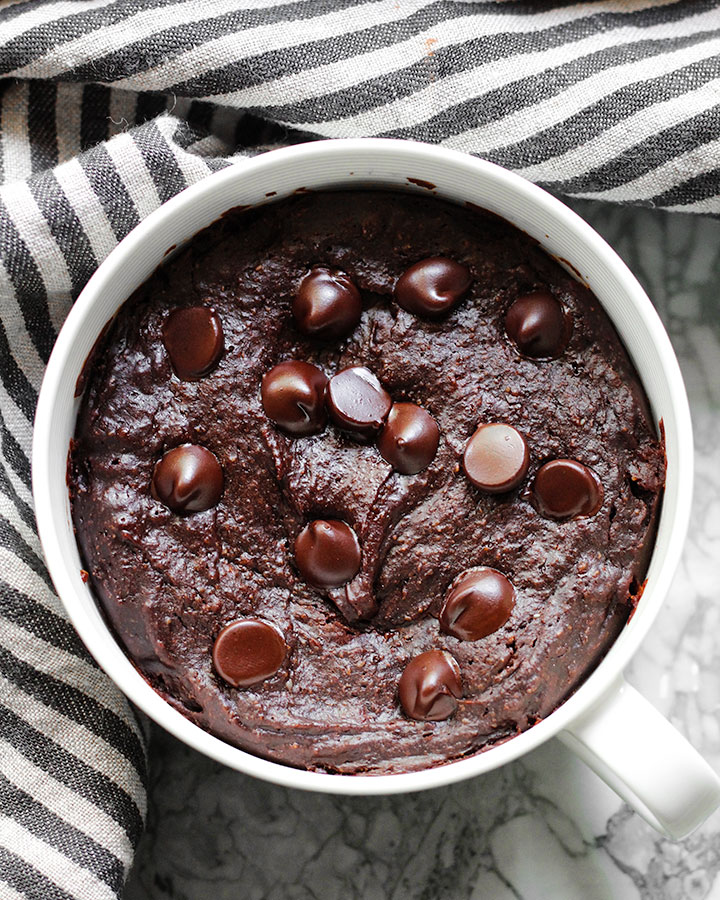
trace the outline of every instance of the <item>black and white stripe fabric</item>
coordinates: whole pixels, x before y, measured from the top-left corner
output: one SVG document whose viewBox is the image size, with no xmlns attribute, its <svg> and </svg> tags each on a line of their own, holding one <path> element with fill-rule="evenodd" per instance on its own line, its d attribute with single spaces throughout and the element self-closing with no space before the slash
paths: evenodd
<svg viewBox="0 0 720 900">
<path fill-rule="evenodd" d="M 0 7 L 0 898 L 105 900 L 119 896 L 144 822 L 146 772 L 144 725 L 94 664 L 66 620 L 46 573 L 34 526 L 29 459 L 33 414 L 45 363 L 70 305 L 99 263 L 142 218 L 181 189 L 245 155 L 291 141 L 349 136 L 393 136 L 431 141 L 482 156 L 514 169 L 558 193 L 695 212 L 720 213 L 720 0 L 473 0 L 29 0 Z"/>
<path fill-rule="evenodd" d="M 435 142 L 494 160 L 559 193 L 697 212 L 719 212 L 720 177 L 717 162 L 720 131 L 720 5 L 717 0 L 470 0 L 70 0 L 28 0 L 0 10 L 0 76 L 9 84 L 22 80 L 7 115 L 17 137 L 11 147 L 2 146 L 2 168 L 17 178 L 67 157 L 83 145 L 133 123 L 137 93 L 144 95 L 140 113 L 146 117 L 187 98 L 198 102 L 198 116 L 214 135 L 222 136 L 237 110 L 317 137 L 394 136 Z M 79 85 L 94 84 L 87 96 Z"/>
</svg>

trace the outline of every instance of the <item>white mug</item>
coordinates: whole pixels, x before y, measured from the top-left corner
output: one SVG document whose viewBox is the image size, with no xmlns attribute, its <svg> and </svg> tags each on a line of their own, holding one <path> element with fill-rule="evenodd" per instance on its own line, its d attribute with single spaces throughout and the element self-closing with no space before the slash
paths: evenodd
<svg viewBox="0 0 720 900">
<path fill-rule="evenodd" d="M 132 702 L 179 739 L 212 758 L 243 772 L 289 787 L 345 794 L 387 794 L 436 787 L 486 772 L 516 759 L 555 735 L 580 756 L 654 827 L 675 839 L 689 833 L 720 805 L 720 780 L 707 763 L 655 708 L 623 680 L 623 670 L 650 628 L 664 600 L 680 556 L 688 522 L 692 490 L 693 447 L 689 408 L 678 364 L 660 320 L 640 285 L 617 255 L 582 219 L 540 188 L 495 165 L 443 148 L 403 141 L 362 139 L 315 142 L 274 151 L 225 169 L 182 192 L 145 219 L 103 262 L 75 303 L 58 338 L 45 374 L 36 414 L 32 464 L 34 497 L 40 536 L 51 577 L 70 618 L 94 658 Z M 537 240 L 544 249 L 588 283 L 614 323 L 643 381 L 656 420 L 664 426 L 667 456 L 667 480 L 657 536 L 644 590 L 636 611 L 597 668 L 567 700 L 544 720 L 508 741 L 468 758 L 416 772 L 377 776 L 337 775 L 300 770 L 257 757 L 220 740 L 186 719 L 149 686 L 124 653 L 101 614 L 91 590 L 81 577 L 82 566 L 73 530 L 66 479 L 68 450 L 78 407 L 76 385 L 85 362 L 104 327 L 131 293 L 154 272 L 170 248 L 181 245 L 232 207 L 283 198 L 302 188 L 315 190 L 372 187 L 427 192 L 460 204 L 471 203 L 498 214 Z"/>
</svg>

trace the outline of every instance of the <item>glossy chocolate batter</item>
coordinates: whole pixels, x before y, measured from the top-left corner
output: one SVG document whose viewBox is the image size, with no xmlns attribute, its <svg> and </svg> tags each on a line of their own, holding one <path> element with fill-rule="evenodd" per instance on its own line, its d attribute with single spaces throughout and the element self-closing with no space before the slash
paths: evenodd
<svg viewBox="0 0 720 900">
<path fill-rule="evenodd" d="M 381 774 L 414 770 L 467 756 L 523 731 L 548 714 L 577 687 L 605 653 L 633 610 L 646 567 L 664 480 L 664 455 L 633 367 L 595 297 L 519 232 L 496 217 L 417 195 L 348 192 L 308 195 L 224 216 L 157 272 L 123 307 L 93 363 L 72 449 L 70 480 L 76 533 L 98 598 L 130 657 L 156 689 L 195 723 L 244 749 L 291 765 L 332 772 Z M 287 360 L 310 365 L 276 370 Z"/>
</svg>

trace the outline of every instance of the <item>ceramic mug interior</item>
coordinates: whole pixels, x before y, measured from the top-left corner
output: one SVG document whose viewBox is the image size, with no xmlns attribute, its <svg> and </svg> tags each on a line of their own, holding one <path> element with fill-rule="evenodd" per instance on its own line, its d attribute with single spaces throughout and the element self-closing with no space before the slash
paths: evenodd
<svg viewBox="0 0 720 900">
<path fill-rule="evenodd" d="M 586 713 L 612 687 L 649 628 L 664 599 L 679 558 L 689 516 L 692 481 L 692 435 L 688 405 L 677 361 L 655 310 L 634 277 L 610 247 L 579 217 L 544 191 L 505 170 L 463 154 L 413 142 L 366 139 L 307 144 L 275 151 L 230 167 L 189 188 L 148 217 L 110 254 L 77 300 L 58 339 L 47 370 L 38 405 L 33 450 L 33 485 L 40 536 L 53 582 L 77 631 L 101 667 L 136 705 L 175 736 L 201 752 L 240 771 L 289 787 L 348 794 L 381 794 L 432 788 L 491 770 L 530 751 Z M 182 716 L 154 691 L 130 662 L 103 619 L 90 588 L 81 578 L 81 562 L 73 531 L 66 480 L 67 455 L 79 403 L 74 390 L 84 364 L 102 330 L 128 296 L 156 269 L 171 248 L 180 246 L 232 207 L 276 201 L 300 189 L 315 190 L 378 187 L 434 194 L 459 204 L 472 204 L 497 213 L 539 241 L 544 249 L 590 286 L 613 321 L 641 377 L 656 420 L 664 429 L 668 462 L 666 490 L 646 587 L 636 612 L 596 670 L 572 696 L 546 719 L 509 741 L 475 756 L 418 772 L 382 776 L 338 775 L 303 771 L 251 755 L 212 736 Z"/>
</svg>

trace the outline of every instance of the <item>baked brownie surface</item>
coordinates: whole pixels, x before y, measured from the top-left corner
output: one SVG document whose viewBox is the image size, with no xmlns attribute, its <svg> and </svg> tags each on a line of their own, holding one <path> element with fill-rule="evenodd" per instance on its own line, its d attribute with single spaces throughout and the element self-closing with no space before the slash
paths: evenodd
<svg viewBox="0 0 720 900">
<path fill-rule="evenodd" d="M 526 236 L 494 216 L 419 195 L 368 191 L 309 194 L 223 217 L 153 275 L 123 306 L 93 363 L 71 453 L 70 488 L 77 536 L 96 594 L 129 655 L 153 687 L 194 722 L 238 747 L 291 765 L 334 772 L 380 774 L 415 770 L 467 756 L 523 731 L 555 709 L 597 664 L 627 621 L 644 578 L 664 481 L 664 454 L 637 377 L 616 334 L 596 299 Z M 402 475 L 383 459 L 374 440 L 361 440 L 330 423 L 317 435 L 289 436 L 268 419 L 261 398 L 262 376 L 285 359 L 311 362 L 329 377 L 350 366 L 368 367 L 395 401 L 410 401 L 428 410 L 440 428 L 439 446 L 432 462 L 418 474 Z M 501 571 L 515 588 L 515 603 L 506 624 L 480 640 L 462 640 L 440 630 L 438 616 L 449 587 L 461 573 L 480 565 Z M 361 291 L 361 321 L 345 339 L 319 340 L 303 337 L 290 311 L 300 283 L 318 265 L 345 272 Z M 189 443 L 211 450 L 224 472 L 224 488 L 214 507 L 177 515 L 150 490 L 156 465 L 169 449 Z M 249 617 L 276 626 L 288 649 L 278 670 L 249 687 L 234 687 L 218 674 L 212 648 L 222 627 Z M 297 569 L 293 543 L 309 520 L 341 520 L 353 526 L 362 550 L 360 570 L 347 585 L 320 589 L 310 586 Z M 505 493 L 487 493 L 471 483 L 462 465 L 465 448 L 479 424 L 509 423 L 526 439 L 531 461 L 521 484 Z M 401 706 L 397 684 L 409 661 L 428 650 L 447 651 L 458 663 L 463 689 L 453 714 L 439 721 L 412 719 Z M 203 377 L 183 381 L 172 368 L 162 333 L 171 310 L 195 305 L 213 308 L 222 324 L 224 348 L 216 367 Z M 392 296 L 399 277 L 417 261 L 438 256 L 460 262 L 473 276 L 469 292 L 447 315 L 432 319 L 402 309 Z M 569 343 L 556 359 L 524 357 L 506 333 L 505 314 L 519 296 L 547 290 L 561 303 L 573 326 Z M 596 513 L 558 520 L 539 513 L 532 488 L 538 469 L 549 460 L 570 458 L 590 468 L 602 483 L 602 504 Z"/>
</svg>

